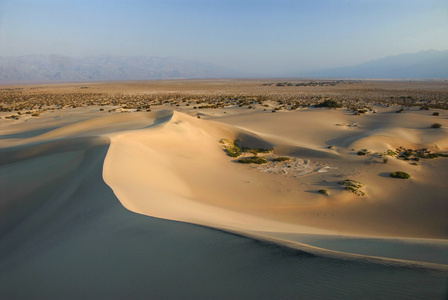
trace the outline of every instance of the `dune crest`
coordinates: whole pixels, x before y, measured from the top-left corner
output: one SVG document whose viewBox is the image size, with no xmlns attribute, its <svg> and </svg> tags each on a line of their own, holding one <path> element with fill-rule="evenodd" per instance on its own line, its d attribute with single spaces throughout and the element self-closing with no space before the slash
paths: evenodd
<svg viewBox="0 0 448 300">
<path fill-rule="evenodd" d="M 175 112 L 169 122 L 159 126 L 137 131 L 118 133 L 111 136 L 111 145 L 105 160 L 103 175 L 105 182 L 109 185 L 125 207 L 133 211 L 152 216 L 195 223 L 203 225 L 232 229 L 296 231 L 300 226 L 261 218 L 253 208 L 257 205 L 263 206 L 263 210 L 269 208 L 263 201 L 256 203 L 256 198 L 263 199 L 267 190 L 261 186 L 262 193 L 250 185 L 248 171 L 230 162 L 219 143 L 220 138 L 243 138 L 251 144 L 264 143 L 254 135 L 230 126 L 209 121 L 199 120 L 183 114 Z M 303 226 L 304 230 L 325 233 L 330 231 L 314 229 Z"/>
</svg>

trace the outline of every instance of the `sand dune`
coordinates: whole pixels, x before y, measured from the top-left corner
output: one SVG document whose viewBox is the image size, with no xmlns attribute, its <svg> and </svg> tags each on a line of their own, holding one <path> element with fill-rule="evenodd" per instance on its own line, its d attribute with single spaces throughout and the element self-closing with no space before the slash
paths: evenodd
<svg viewBox="0 0 448 300">
<path fill-rule="evenodd" d="M 398 116 L 389 109 L 360 117 L 343 110 L 336 111 L 313 109 L 272 114 L 263 112 L 217 114 L 199 119 L 183 113 L 164 110 L 147 113 L 117 114 L 96 118 L 86 108 L 83 113 L 60 119 L 49 116 L 36 121 L 17 123 L 15 127 L 3 120 L 0 155 L 0 297 L 5 299 L 24 298 L 294 298 L 445 298 L 447 293 L 448 263 L 446 181 L 448 159 L 422 160 L 418 166 L 392 157 L 386 165 L 376 155 L 358 156 L 355 151 L 364 148 L 379 152 L 402 146 L 412 148 L 436 148 L 441 152 L 448 150 L 446 129 L 435 130 L 428 128 L 433 119 L 416 110 Z M 252 147 L 274 147 L 274 153 L 262 154 L 269 158 L 280 155 L 290 155 L 291 162 L 252 166 L 239 164 L 225 154 L 219 141 L 224 138 L 231 140 L 238 138 Z M 365 183 L 366 196 L 361 197 L 344 190 L 337 182 L 347 177 Z M 387 175 L 399 169 L 413 174 L 410 180 L 393 179 Z M 324 187 L 331 193 L 327 198 L 316 191 Z M 447 119 L 442 119 L 444 127 L 448 127 Z"/>
</svg>

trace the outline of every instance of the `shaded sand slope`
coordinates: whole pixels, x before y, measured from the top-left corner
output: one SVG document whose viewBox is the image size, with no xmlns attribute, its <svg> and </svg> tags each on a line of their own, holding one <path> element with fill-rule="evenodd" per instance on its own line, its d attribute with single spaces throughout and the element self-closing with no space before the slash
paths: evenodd
<svg viewBox="0 0 448 300">
<path fill-rule="evenodd" d="M 11 146 L 1 150 L 0 176 L 2 193 L 0 223 L 0 299 L 50 298 L 135 299 L 211 298 L 215 299 L 310 298 L 344 299 L 349 298 L 422 298 L 443 299 L 446 295 L 447 270 L 444 266 L 348 255 L 292 244 L 288 247 L 274 243 L 186 223 L 158 219 L 131 212 L 123 207 L 129 205 L 133 209 L 146 209 L 168 215 L 170 210 L 160 202 L 171 202 L 174 218 L 225 226 L 244 229 L 251 228 L 309 231 L 318 230 L 293 223 L 280 222 L 280 217 L 273 217 L 263 224 L 264 216 L 275 215 L 271 210 L 273 205 L 263 197 L 261 202 L 240 205 L 218 194 L 230 188 L 220 187 L 216 191 L 211 185 L 219 172 L 225 174 L 223 180 L 232 180 L 236 168 L 246 175 L 254 171 L 228 161 L 217 142 L 212 143 L 208 136 L 227 136 L 251 134 L 225 126 L 201 125 L 199 120 L 165 112 L 146 115 L 148 123 L 121 127 L 125 132 L 110 135 L 106 129 L 97 134 L 96 127 L 60 128 L 57 133 L 13 142 Z M 224 167 L 193 180 L 186 180 L 210 166 L 211 161 Z M 257 172 L 253 180 L 263 185 L 270 177 Z M 127 180 L 108 183 L 121 174 L 128 174 Z M 251 217 L 233 220 L 236 212 L 245 216 L 254 209 Z M 178 149 L 177 133 L 184 144 L 194 146 Z M 188 211 L 188 206 L 195 201 L 201 210 Z M 276 194 L 276 189 L 265 187 L 261 192 Z M 204 216 L 216 212 L 216 223 L 212 223 L 214 217 Z M 288 196 L 280 195 L 279 201 L 288 201 Z M 153 188 L 138 192 L 146 184 Z M 144 161 L 143 149 L 150 159 Z M 127 165 L 119 160 L 127 156 Z M 210 196 L 219 200 L 211 204 Z M 150 180 L 140 182 L 143 175 Z M 216 206 L 223 211 L 219 215 Z"/>
</svg>

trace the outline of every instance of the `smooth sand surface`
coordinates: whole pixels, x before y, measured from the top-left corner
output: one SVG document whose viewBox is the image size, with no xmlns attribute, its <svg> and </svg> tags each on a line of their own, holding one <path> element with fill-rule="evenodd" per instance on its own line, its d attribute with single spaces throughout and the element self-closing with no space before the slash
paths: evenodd
<svg viewBox="0 0 448 300">
<path fill-rule="evenodd" d="M 436 119 L 444 126 L 439 129 L 428 128 L 435 120 L 427 112 L 412 108 L 404 114 L 396 114 L 393 108 L 378 108 L 378 113 L 356 116 L 347 110 L 309 109 L 272 113 L 257 109 L 220 109 L 201 112 L 201 119 L 194 110 L 174 111 L 161 107 L 152 112 L 120 113 L 99 113 L 97 107 L 66 109 L 23 120 L 0 120 L 0 297 L 6 299 L 52 298 L 127 299 L 149 298 L 230 299 L 315 298 L 319 299 L 376 298 L 406 298 L 445 299 L 448 291 L 448 235 L 447 200 L 448 158 L 424 159 L 417 163 L 390 158 L 386 164 L 374 153 L 402 147 L 413 149 L 429 148 L 442 153 L 448 151 L 448 119 Z M 226 155 L 220 142 L 222 138 L 240 139 L 253 148 L 274 147 L 274 153 L 262 154 L 268 159 L 285 154 L 292 159 L 288 162 L 259 165 L 245 165 Z M 358 196 L 343 189 L 337 182 L 348 178 L 363 182 L 366 196 Z M 398 170 L 409 172 L 412 177 L 407 180 L 390 178 L 389 173 Z M 356 151 L 367 148 L 373 153 L 366 156 L 357 156 Z M 329 197 L 316 192 L 323 188 L 329 191 Z"/>
</svg>

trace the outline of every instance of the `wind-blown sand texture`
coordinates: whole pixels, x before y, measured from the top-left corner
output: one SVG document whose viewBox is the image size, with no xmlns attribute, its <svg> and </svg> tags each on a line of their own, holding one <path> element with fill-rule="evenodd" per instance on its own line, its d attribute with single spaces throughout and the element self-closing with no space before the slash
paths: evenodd
<svg viewBox="0 0 448 300">
<path fill-rule="evenodd" d="M 11 112 L 1 112 L 0 134 L 0 299 L 229 299 L 345 299 L 349 298 L 378 299 L 445 299 L 448 294 L 448 203 L 447 198 L 448 158 L 442 156 L 448 152 L 447 111 L 439 109 L 423 110 L 413 106 L 400 113 L 395 112 L 401 107 L 377 104 L 372 111 L 355 116 L 352 109 L 304 108 L 271 112 L 280 105 L 268 101 L 253 104 L 253 109 L 231 105 L 214 109 L 195 109 L 185 103 L 178 107 L 168 103 L 152 106 L 152 112 L 117 113 L 123 108 L 113 105 L 43 110 L 38 118 L 22 114 L 19 120 L 5 119 Z M 273 152 L 258 155 L 268 159 L 268 164 L 256 165 L 241 164 L 224 153 L 222 139 L 233 141 L 238 138 L 250 148 L 273 148 Z M 388 150 L 395 150 L 402 146 L 406 149 L 428 149 L 441 155 L 436 159 L 380 155 Z M 363 197 L 347 191 L 339 182 L 349 178 L 362 183 Z M 410 180 L 391 178 L 388 174 L 398 170 L 411 174 Z M 286 155 L 290 161 L 275 162 L 271 159 Z M 368 155 L 356 155 L 360 149 L 369 149 Z M 443 126 L 437 129 L 429 127 L 436 121 Z M 330 195 L 318 193 L 325 188 Z"/>
</svg>

